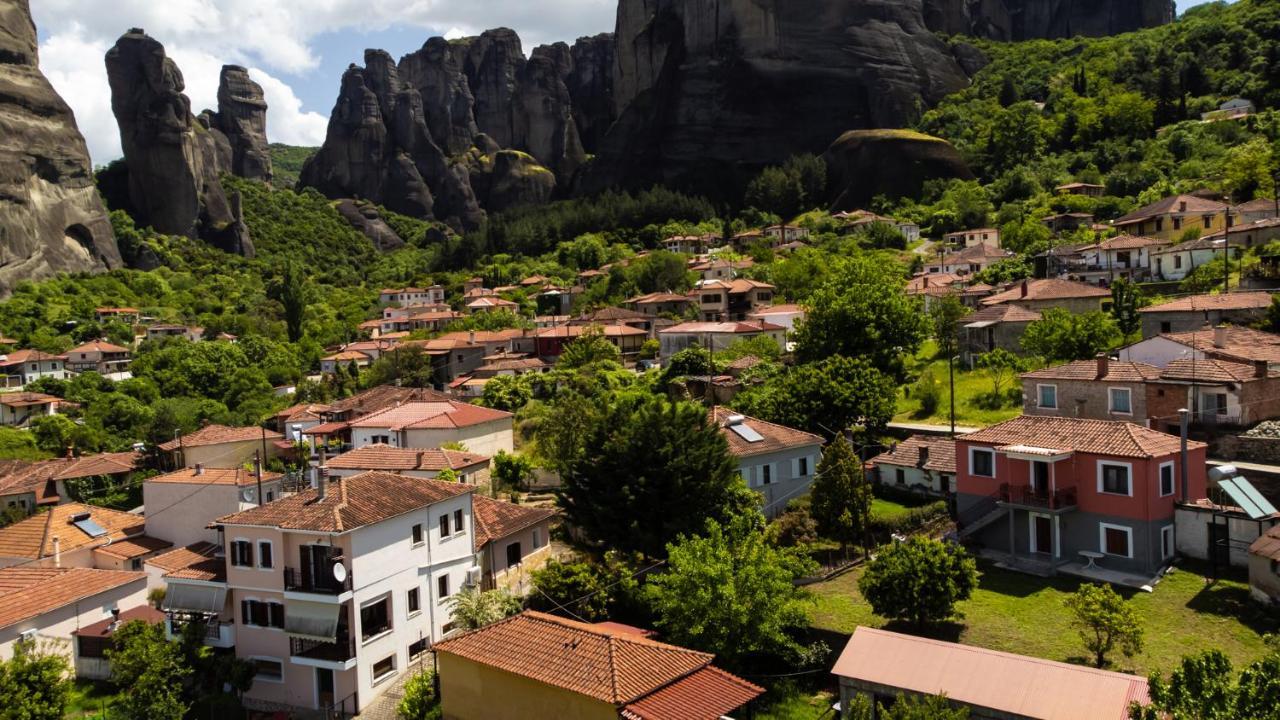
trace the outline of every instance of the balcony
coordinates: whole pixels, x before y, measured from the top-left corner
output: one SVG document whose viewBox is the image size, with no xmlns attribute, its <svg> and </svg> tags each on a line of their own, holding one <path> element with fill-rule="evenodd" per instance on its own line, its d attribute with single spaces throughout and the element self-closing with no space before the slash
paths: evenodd
<svg viewBox="0 0 1280 720">
<path fill-rule="evenodd" d="M 344 663 L 356 657 L 356 642 L 347 632 L 342 631 L 334 642 L 326 642 L 296 637 L 290 637 L 290 653 L 291 657 L 331 662 Z"/>
<path fill-rule="evenodd" d="M 1192 414 L 1191 421 L 1195 424 L 1203 426 L 1222 427 L 1242 427 L 1244 423 L 1243 419 L 1239 413 L 1231 413 L 1211 411 L 1197 411 Z"/>
<path fill-rule="evenodd" d="M 344 580 L 340 581 L 333 577 L 331 571 L 326 567 L 319 571 L 289 567 L 285 567 L 284 578 L 286 592 L 294 592 L 333 595 L 339 595 L 352 590 L 352 576 L 349 570 Z"/>
<path fill-rule="evenodd" d="M 1073 487 L 1059 489 L 1052 492 L 1033 488 L 1028 485 L 1011 486 L 1007 484 L 1002 484 L 1000 490 L 1000 502 L 1009 505 L 1019 507 L 1055 511 L 1074 509 L 1078 505 L 1077 496 L 1077 489 Z"/>
<path fill-rule="evenodd" d="M 213 619 L 207 621 L 201 620 L 186 619 L 170 614 L 165 623 L 165 631 L 166 639 L 173 640 L 181 636 L 185 623 L 194 622 L 204 625 L 202 636 L 203 642 L 206 646 L 218 648 L 230 648 L 235 646 L 236 636 L 234 623 L 230 621 L 220 621 Z"/>
</svg>

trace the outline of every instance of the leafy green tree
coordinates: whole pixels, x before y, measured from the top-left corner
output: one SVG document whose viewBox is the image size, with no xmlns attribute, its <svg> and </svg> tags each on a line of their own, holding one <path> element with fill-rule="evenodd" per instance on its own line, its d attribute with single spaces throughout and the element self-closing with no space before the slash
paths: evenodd
<svg viewBox="0 0 1280 720">
<path fill-rule="evenodd" d="M 284 264 L 276 291 L 276 297 L 283 307 L 289 342 L 298 342 L 303 336 L 303 324 L 306 307 L 307 279 L 299 263 L 289 260 Z"/>
<path fill-rule="evenodd" d="M 657 339 L 650 338 L 643 342 L 638 354 L 639 359 L 646 360 L 651 360 L 657 358 L 660 352 L 660 343 Z"/>
<path fill-rule="evenodd" d="M 1216 648 L 1184 657 L 1167 681 L 1157 673 L 1152 673 L 1148 685 L 1151 702 L 1148 706 L 1133 705 L 1130 710 L 1131 720 L 1160 720 L 1165 717 L 1174 720 L 1231 720 L 1236 690 L 1232 663 L 1226 655 Z"/>
<path fill-rule="evenodd" d="M 792 217 L 800 211 L 804 197 L 804 190 L 798 176 L 781 167 L 767 167 L 748 185 L 744 198 L 745 203 L 749 206 L 785 217 Z"/>
<path fill-rule="evenodd" d="M 389 384 L 397 384 L 408 387 L 425 388 L 433 387 L 435 373 L 430 356 L 423 351 L 422 347 L 414 345 L 398 347 L 379 356 L 366 370 L 363 379 L 359 377 L 354 361 L 344 368 L 340 363 L 338 372 L 347 374 L 343 382 L 353 385 L 358 381 L 366 388 Z"/>
<path fill-rule="evenodd" d="M 753 356 L 762 360 L 776 360 L 780 357 L 782 350 L 776 341 L 766 335 L 758 335 L 751 338 L 737 340 L 716 355 L 716 359 L 725 362 L 730 362 L 748 356 Z"/>
<path fill-rule="evenodd" d="M 590 326 L 580 336 L 565 345 L 561 354 L 557 360 L 557 367 L 568 369 L 576 369 L 602 361 L 621 362 L 621 353 L 617 346 L 604 335 L 603 329 L 597 326 Z"/>
<path fill-rule="evenodd" d="M 1145 305 L 1141 291 L 1137 285 L 1125 279 L 1121 278 L 1113 282 L 1111 289 L 1113 302 L 1111 312 L 1121 333 L 1127 337 L 1141 330 L 1141 317 L 1138 310 Z"/>
<path fill-rule="evenodd" d="M 1106 665 L 1108 656 L 1113 650 L 1120 649 L 1126 657 L 1131 657 L 1142 649 L 1143 631 L 1136 614 L 1109 585 L 1084 584 L 1065 601 L 1082 640 L 1093 657 L 1095 666 L 1101 668 Z"/>
<path fill-rule="evenodd" d="M 435 691 L 435 681 L 433 673 L 429 671 L 422 671 L 410 677 L 403 686 L 403 695 L 397 707 L 397 714 L 401 720 L 438 720 L 441 716 L 442 710 L 440 704 L 440 700 Z"/>
<path fill-rule="evenodd" d="M 977 585 L 976 562 L 958 545 L 921 536 L 914 536 L 904 542 L 896 542 L 882 548 L 859 581 L 859 589 L 877 615 L 910 622 L 918 629 L 947 619 L 956 614 L 955 604 L 969 598 Z"/>
<path fill-rule="evenodd" d="M 1271 302 L 1266 311 L 1264 318 L 1261 323 L 1261 329 L 1274 333 L 1280 333 L 1280 295 L 1274 295 Z"/>
<path fill-rule="evenodd" d="M 447 599 L 450 611 L 450 618 L 455 625 L 464 629 L 478 629 L 519 612 L 522 607 L 522 600 L 503 588 L 483 591 L 476 587 L 467 587 Z"/>
<path fill-rule="evenodd" d="M 692 346 L 676 352 L 664 362 L 664 377 L 666 382 L 679 377 L 698 376 L 703 376 L 713 373 L 715 367 L 712 355 L 707 349 L 700 346 Z"/>
<path fill-rule="evenodd" d="M 112 666 L 112 682 L 118 686 L 128 688 L 129 692 L 122 695 L 115 707 L 129 720 L 181 720 L 189 707 L 183 696 L 183 687 L 192 671 L 183 661 L 182 652 L 178 645 L 165 640 L 162 625 L 133 621 L 120 626 L 114 634 L 114 646 L 105 653 Z"/>
<path fill-rule="evenodd" d="M 691 274 L 682 255 L 663 250 L 657 250 L 629 264 L 626 269 L 626 273 L 637 291 L 641 293 L 661 292 L 665 291 L 680 292 L 687 290 L 692 286 Z"/>
<path fill-rule="evenodd" d="M 970 313 L 971 309 L 967 307 L 954 295 L 945 295 L 934 300 L 929 307 L 929 316 L 932 334 L 938 346 L 938 353 L 943 357 L 952 357 L 958 352 L 959 342 L 959 321 Z"/>
<path fill-rule="evenodd" d="M 992 386 L 991 395 L 996 398 L 1003 398 L 1017 372 L 1021 369 L 1021 361 L 1016 355 L 1002 348 L 997 348 L 976 358 L 976 364 L 984 373 L 991 382 Z"/>
<path fill-rule="evenodd" d="M 838 540 L 843 548 L 860 540 L 866 545 L 866 534 L 873 496 L 871 487 L 864 474 L 861 462 L 844 436 L 839 434 L 824 450 L 811 489 L 811 505 L 810 512 L 817 524 L 818 532 L 824 537 Z"/>
<path fill-rule="evenodd" d="M 13 645 L 13 655 L 8 661 L 0 661 L 0 698 L 4 698 L 0 710 L 0 720 L 62 720 L 69 700 L 72 687 L 71 669 L 65 657 L 53 648 L 37 646 L 34 641 L 19 641 Z"/>
<path fill-rule="evenodd" d="M 494 457 L 491 481 L 496 489 L 522 489 L 532 480 L 534 468 L 532 461 L 526 456 L 506 453 L 500 449 Z"/>
<path fill-rule="evenodd" d="M 756 386 L 734 398 L 734 407 L 749 415 L 830 438 L 857 424 L 873 432 L 885 427 L 895 412 L 896 390 L 893 378 L 875 368 L 868 359 L 833 356 L 815 363 L 800 365 L 784 374 L 778 374 L 762 385 Z"/>
<path fill-rule="evenodd" d="M 758 513 L 756 495 L 747 489 L 738 474 L 738 462 L 729 454 L 726 440 L 701 406 L 651 396 L 619 399 L 584 433 L 584 452 L 569 465 L 558 500 L 567 521 L 598 545 L 660 557 L 667 543 L 680 535 L 699 531 L 707 519 L 723 521 L 743 512 Z"/>
<path fill-rule="evenodd" d="M 551 612 L 564 613 L 566 609 L 575 616 L 591 621 L 601 620 L 616 616 L 635 603 L 639 585 L 635 574 L 616 551 L 606 552 L 602 563 L 580 561 L 568 562 L 552 559 L 542 568 L 534 571 L 531 576 L 534 591 L 529 594 L 528 599 L 531 608 Z"/>
<path fill-rule="evenodd" d="M 1109 314 L 1098 311 L 1081 314 L 1075 314 L 1061 308 L 1050 308 L 1042 313 L 1041 319 L 1028 324 L 1021 341 L 1023 349 L 1050 360 L 1063 361 L 1091 359 L 1101 352 L 1109 350 L 1121 341 L 1122 334 L 1114 318 Z"/>
<path fill-rule="evenodd" d="M 898 695 L 890 705 L 878 704 L 873 707 L 873 700 L 869 695 L 857 694 L 851 701 L 845 720 L 966 720 L 971 716 L 967 706 L 953 706 L 944 696 L 905 694 Z"/>
<path fill-rule="evenodd" d="M 552 469 L 563 477 L 569 473 L 570 469 L 585 453 L 587 436 L 597 426 L 603 411 L 595 401 L 574 390 L 568 390 L 558 395 L 553 401 L 544 406 L 545 411 L 538 418 L 522 423 L 522 431 L 526 426 L 533 438 L 536 454 L 542 466 Z M 536 403 L 531 403 L 521 417 L 526 417 Z"/>
<path fill-rule="evenodd" d="M 740 667 L 748 657 L 763 655 L 793 659 L 803 654 L 792 633 L 808 625 L 806 610 L 807 592 L 795 586 L 796 579 L 815 569 L 814 563 L 799 551 L 777 548 L 767 543 L 757 518 L 739 516 L 722 525 L 709 520 L 699 536 L 682 536 L 668 547 L 668 569 L 650 580 L 647 596 L 656 617 L 656 626 L 674 643 L 711 653 L 730 667 Z"/>
<path fill-rule="evenodd" d="M 499 375 L 488 380 L 485 384 L 483 393 L 479 404 L 491 408 L 510 412 L 514 412 L 525 406 L 532 398 L 532 389 L 528 379 L 523 376 L 511 375 Z"/>
</svg>

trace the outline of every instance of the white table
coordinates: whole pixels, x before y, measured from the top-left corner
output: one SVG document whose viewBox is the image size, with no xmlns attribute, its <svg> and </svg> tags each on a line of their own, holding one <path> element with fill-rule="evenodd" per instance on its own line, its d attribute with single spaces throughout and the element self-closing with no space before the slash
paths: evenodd
<svg viewBox="0 0 1280 720">
<path fill-rule="evenodd" d="M 1096 560 L 1100 560 L 1106 557 L 1104 553 L 1093 551 L 1079 551 L 1079 554 L 1087 560 L 1084 569 L 1097 569 Z"/>
</svg>

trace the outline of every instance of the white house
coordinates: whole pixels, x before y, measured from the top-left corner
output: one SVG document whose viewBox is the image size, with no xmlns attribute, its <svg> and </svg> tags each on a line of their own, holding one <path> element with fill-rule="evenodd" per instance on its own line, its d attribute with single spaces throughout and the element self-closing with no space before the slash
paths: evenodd
<svg viewBox="0 0 1280 720">
<path fill-rule="evenodd" d="M 784 511 L 789 502 L 805 494 L 812 482 L 822 450 L 822 438 L 803 431 L 749 417 L 722 406 L 715 406 L 709 412 L 710 420 L 719 427 L 729 446 L 730 453 L 740 462 L 740 472 L 749 487 L 762 495 L 765 502 L 764 511 L 767 516 L 773 517 Z"/>
<path fill-rule="evenodd" d="M 359 447 L 328 459 L 326 464 L 331 477 L 344 477 L 375 470 L 429 479 L 436 478 L 445 470 L 453 471 L 460 483 L 474 485 L 488 485 L 491 458 L 471 452 L 444 450 L 436 448 L 405 448 L 379 444 Z"/>
<path fill-rule="evenodd" d="M 450 400 L 434 402 L 408 402 L 366 415 L 350 423 L 352 447 L 357 448 L 377 444 L 400 448 L 437 448 L 453 443 L 461 443 L 469 453 L 491 456 L 499 451 L 512 452 L 514 448 L 513 417 L 511 413 Z"/>
<path fill-rule="evenodd" d="M 217 542 L 217 532 L 209 527 L 216 518 L 258 505 L 259 479 L 255 473 L 241 468 L 216 468 L 199 466 L 179 470 L 146 479 L 142 486 L 144 508 L 165 508 L 163 513 L 152 512 L 145 516 L 146 535 L 168 541 L 176 546 L 184 546 L 200 541 Z M 281 474 L 263 471 L 261 481 L 263 502 L 270 502 L 282 496 Z"/>
<path fill-rule="evenodd" d="M 77 629 L 113 617 L 113 611 L 129 609 L 146 603 L 147 586 L 145 574 L 140 572 L 75 568 L 41 567 L 24 566 L 0 568 L 0 662 L 13 657 L 15 643 L 27 639 L 40 645 L 48 642 L 69 660 L 73 661 L 72 635 Z"/>
<path fill-rule="evenodd" d="M 49 377 L 55 379 L 64 379 L 68 377 L 65 365 L 65 356 L 48 354 L 37 350 L 19 350 L 0 356 L 0 378 L 2 378 L 0 389 L 20 389 L 28 383 L 42 377 Z"/>
<path fill-rule="evenodd" d="M 885 452 L 869 460 L 868 464 L 873 470 L 875 480 L 882 484 L 939 495 L 955 492 L 956 461 L 955 456 L 955 441 L 951 438 L 916 435 L 892 446 Z"/>
<path fill-rule="evenodd" d="M 758 321 L 717 322 L 687 322 L 658 331 L 661 357 L 669 358 L 676 353 L 690 347 L 700 347 L 715 352 L 726 349 L 736 341 L 764 335 L 775 341 L 782 351 L 786 351 L 786 327 L 762 320 Z"/>
<path fill-rule="evenodd" d="M 55 414 L 60 401 L 57 397 L 41 393 L 20 391 L 0 393 L 0 425 L 13 426 L 25 426 L 32 420 L 36 418 Z"/>
<path fill-rule="evenodd" d="M 1184 279 L 1195 269 L 1211 262 L 1216 258 L 1221 258 L 1227 251 L 1227 243 L 1220 234 L 1160 247 L 1150 251 L 1149 269 L 1150 275 L 1154 280 L 1176 281 Z M 1244 239 L 1232 237 L 1233 242 L 1229 251 L 1233 259 L 1238 259 L 1244 249 L 1233 243 Z"/>
</svg>

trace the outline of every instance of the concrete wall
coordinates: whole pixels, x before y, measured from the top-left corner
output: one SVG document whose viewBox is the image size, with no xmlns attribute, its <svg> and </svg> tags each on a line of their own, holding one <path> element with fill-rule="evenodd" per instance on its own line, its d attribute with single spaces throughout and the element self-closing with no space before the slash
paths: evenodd
<svg viewBox="0 0 1280 720">
<path fill-rule="evenodd" d="M 954 474 L 943 474 L 917 467 L 881 463 L 875 469 L 874 479 L 879 483 L 889 486 L 921 490 L 937 494 L 943 494 L 954 491 Z M 902 482 L 897 481 L 901 471 Z"/>
<path fill-rule="evenodd" d="M 446 720 L 526 720 L 530 718 L 555 718 L 559 720 L 617 720 L 617 710 L 611 704 L 465 659 L 447 652 L 441 652 L 436 655 L 443 715 Z"/>
<path fill-rule="evenodd" d="M 1175 525 L 1173 519 L 1149 521 L 1077 511 L 1063 513 L 1057 516 L 1058 545 L 1055 549 L 1057 559 L 1067 562 L 1085 562 L 1079 551 L 1105 552 L 1100 527 L 1103 523 L 1130 529 L 1130 557 L 1111 555 L 1095 562 L 1102 568 L 1137 573 L 1154 573 L 1169 562 L 1170 558 L 1163 558 L 1160 540 L 1161 528 Z M 1012 509 L 1014 547 L 1017 554 L 1026 557 L 1032 553 L 1032 516 L 1039 514 L 1054 520 L 1052 514 L 1016 509 Z M 982 546 L 1008 552 L 1009 546 L 1010 518 L 1004 517 L 978 531 L 977 537 Z"/>
<path fill-rule="evenodd" d="M 765 502 L 765 514 L 770 518 L 782 513 L 790 501 L 804 495 L 812 482 L 821 453 L 821 446 L 812 445 L 771 453 L 739 458 L 741 474 L 749 487 L 762 495 Z M 802 458 L 807 459 L 805 472 L 801 473 L 797 461 Z M 770 483 L 764 484 L 764 466 L 769 466 Z"/>
<path fill-rule="evenodd" d="M 550 547 L 550 519 L 504 538 L 497 539 L 481 550 L 480 559 L 486 575 L 486 587 L 501 587 L 520 595 L 526 594 L 530 587 L 529 583 L 532 572 L 543 567 L 551 556 Z M 520 542 L 522 557 L 520 563 L 512 567 L 507 567 L 507 549 L 509 545 Z M 535 549 L 534 536 L 536 531 L 541 546 Z"/>
<path fill-rule="evenodd" d="M 1148 312 L 1140 313 L 1143 338 L 1150 338 L 1162 333 L 1175 333 L 1199 330 L 1207 325 L 1214 326 L 1223 323 L 1242 325 L 1251 325 L 1263 316 L 1264 310 L 1251 309 L 1226 311 L 1218 310 L 1186 312 Z"/>
<path fill-rule="evenodd" d="M 48 641 L 57 652 L 64 655 L 70 663 L 75 659 L 70 634 L 80 628 L 110 617 L 112 608 L 124 610 L 146 604 L 146 578 L 142 573 L 138 573 L 137 579 L 122 586 L 89 597 L 74 603 L 0 629 L 0 661 L 11 659 L 13 655 L 13 645 L 26 630 L 36 630 L 38 645 Z"/>
<path fill-rule="evenodd" d="M 154 512 L 146 517 L 146 534 L 173 543 L 175 547 L 181 547 L 199 541 L 218 542 L 217 532 L 206 528 L 214 519 L 240 511 L 239 489 L 235 486 L 206 484 L 202 486 L 189 483 L 143 482 L 143 501 L 145 507 L 155 509 L 165 508 L 163 512 Z"/>
<path fill-rule="evenodd" d="M 1214 514 L 1210 509 L 1179 504 L 1175 513 L 1175 534 L 1177 550 L 1180 555 L 1204 561 L 1209 561 L 1209 525 L 1213 522 Z M 1264 532 L 1274 525 L 1277 521 L 1264 521 L 1261 525 L 1237 512 L 1228 515 L 1225 521 L 1230 542 L 1229 561 L 1232 566 L 1243 567 L 1248 564 L 1248 546 Z M 1220 516 L 1216 522 L 1224 525 L 1224 519 Z"/>
<path fill-rule="evenodd" d="M 1273 567 L 1273 561 L 1269 558 L 1264 556 L 1251 554 L 1248 558 L 1248 567 L 1251 596 L 1258 601 L 1270 604 L 1280 601 L 1280 575 Z"/>
<path fill-rule="evenodd" d="M 410 429 L 405 432 L 406 447 L 418 447 L 437 448 L 451 442 L 461 442 L 470 452 L 492 457 L 500 451 L 510 453 L 514 451 L 513 423 L 511 417 L 453 430 L 430 430 Z"/>
</svg>

